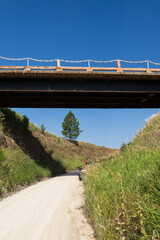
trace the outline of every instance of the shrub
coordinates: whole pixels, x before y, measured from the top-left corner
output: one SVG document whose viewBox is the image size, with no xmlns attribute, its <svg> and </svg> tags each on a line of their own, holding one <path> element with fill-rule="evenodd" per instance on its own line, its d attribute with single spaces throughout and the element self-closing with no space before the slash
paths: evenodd
<svg viewBox="0 0 160 240">
<path fill-rule="evenodd" d="M 49 150 L 48 152 L 51 157 L 54 152 L 53 150 Z"/>
<path fill-rule="evenodd" d="M 126 149 L 126 145 L 123 141 L 121 148 L 120 147 L 121 152 L 125 151 Z"/>
<path fill-rule="evenodd" d="M 29 118 L 28 117 L 24 115 L 23 118 L 23 124 L 27 129 L 29 125 Z"/>
<path fill-rule="evenodd" d="M 0 122 L 3 122 L 5 120 L 5 116 L 0 110 Z"/>
<path fill-rule="evenodd" d="M 46 128 L 43 123 L 40 127 L 41 129 L 42 134 L 44 134 Z"/>
<path fill-rule="evenodd" d="M 5 152 L 1 147 L 0 149 L 0 165 L 1 165 L 6 156 Z"/>
<path fill-rule="evenodd" d="M 61 139 L 60 141 L 60 137 L 57 137 L 56 142 L 57 144 L 60 143 Z"/>
</svg>

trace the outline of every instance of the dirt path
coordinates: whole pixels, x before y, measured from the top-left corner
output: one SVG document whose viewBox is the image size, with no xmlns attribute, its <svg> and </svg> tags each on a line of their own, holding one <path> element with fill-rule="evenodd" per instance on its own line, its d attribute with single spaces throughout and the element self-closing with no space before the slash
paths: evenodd
<svg viewBox="0 0 160 240">
<path fill-rule="evenodd" d="M 0 240 L 71 240 L 91 240 L 95 239 L 93 236 L 93 231 L 89 225 L 88 225 L 83 213 L 82 209 L 84 205 L 83 192 L 83 185 L 78 179 L 77 172 L 64 175 L 36 184 L 21 191 L 12 196 L 7 198 L 0 202 Z"/>
</svg>

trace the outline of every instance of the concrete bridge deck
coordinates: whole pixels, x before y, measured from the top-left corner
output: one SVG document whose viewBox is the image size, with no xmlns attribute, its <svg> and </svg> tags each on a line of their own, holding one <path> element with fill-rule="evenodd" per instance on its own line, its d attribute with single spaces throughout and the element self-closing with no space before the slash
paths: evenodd
<svg viewBox="0 0 160 240">
<path fill-rule="evenodd" d="M 38 67 L 32 66 L 28 67 L 18 66 L 0 66 L 0 107 L 25 107 L 48 108 L 160 108 L 160 69 L 140 68 L 125 68 L 117 67 L 113 68 L 81 67 Z"/>
</svg>

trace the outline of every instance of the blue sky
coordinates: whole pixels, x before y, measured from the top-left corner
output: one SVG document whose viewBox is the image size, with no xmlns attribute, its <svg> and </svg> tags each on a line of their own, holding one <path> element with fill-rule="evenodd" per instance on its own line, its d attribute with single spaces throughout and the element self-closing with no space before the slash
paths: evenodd
<svg viewBox="0 0 160 240">
<path fill-rule="evenodd" d="M 28 57 L 44 59 L 57 58 L 72 60 L 92 59 L 99 60 L 124 59 L 127 60 L 140 60 L 149 59 L 156 62 L 160 62 L 160 49 L 159 45 L 160 33 L 160 16 L 159 12 L 160 6 L 160 1 L 141 0 L 141 1 L 114 0 L 110 1 L 102 0 L 95 1 L 91 0 L 86 1 L 82 0 L 70 0 L 66 1 L 62 0 L 53 1 L 49 0 L 41 1 L 21 0 L 0 0 L 0 56 L 15 58 L 24 57 Z M 80 126 L 83 132 L 78 139 L 104 146 L 116 147 L 120 147 L 123 141 L 129 142 L 135 134 L 137 130 L 143 127 L 147 118 L 153 114 L 158 112 L 160 109 L 143 109 L 139 110 L 133 109 L 116 110 L 108 109 L 103 110 L 85 109 L 73 109 L 73 111 L 80 122 Z M 43 122 L 47 128 L 47 130 L 61 136 L 61 124 L 65 116 L 69 109 L 17 109 L 17 111 L 28 116 L 32 122 L 40 126 Z M 4 61 L 0 60 L 0 64 L 12 64 L 14 63 Z M 18 62 L 17 64 L 27 64 Z"/>
</svg>

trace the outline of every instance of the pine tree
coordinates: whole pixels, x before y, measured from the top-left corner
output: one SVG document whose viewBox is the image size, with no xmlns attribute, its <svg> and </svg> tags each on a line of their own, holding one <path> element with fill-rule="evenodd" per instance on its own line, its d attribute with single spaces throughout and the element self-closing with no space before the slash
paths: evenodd
<svg viewBox="0 0 160 240">
<path fill-rule="evenodd" d="M 68 111 L 70 112 L 65 116 L 63 123 L 62 121 L 62 125 L 63 131 L 60 132 L 64 135 L 62 136 L 64 136 L 70 139 L 70 140 L 74 140 L 79 136 L 82 131 L 82 130 L 79 129 L 79 122 L 76 118 L 74 114 L 73 115 L 72 111 Z"/>
</svg>

